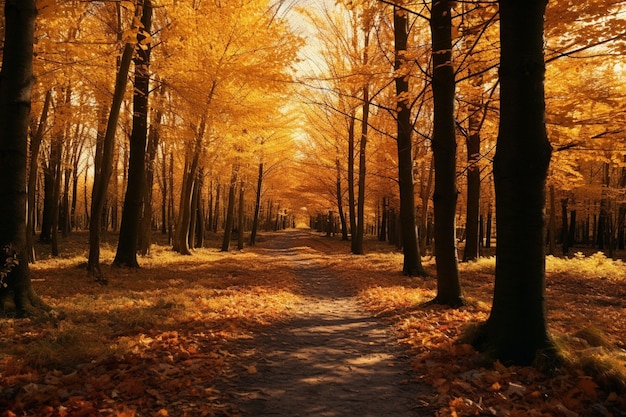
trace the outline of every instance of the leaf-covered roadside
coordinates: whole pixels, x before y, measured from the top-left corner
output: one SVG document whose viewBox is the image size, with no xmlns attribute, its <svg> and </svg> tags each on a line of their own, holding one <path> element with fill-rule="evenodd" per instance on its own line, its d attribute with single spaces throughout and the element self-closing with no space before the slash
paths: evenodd
<svg viewBox="0 0 626 417">
<path fill-rule="evenodd" d="M 7 318 L 0 320 L 0 413 L 3 417 L 23 416 L 197 416 L 232 415 L 236 413 L 223 399 L 223 395 L 214 386 L 215 379 L 236 371 L 236 360 L 228 350 L 228 343 L 237 338 L 248 337 L 251 329 L 282 318 L 300 298 L 293 293 L 292 273 L 277 262 L 271 266 L 250 253 L 224 254 L 212 249 L 198 250 L 193 257 L 178 257 L 162 248 L 156 248 L 141 270 L 105 269 L 112 284 L 104 288 L 87 279 L 84 270 L 76 267 L 79 258 L 40 262 L 33 267 L 33 278 L 40 294 L 62 314 L 55 320 L 18 320 Z"/>
<path fill-rule="evenodd" d="M 40 261 L 32 267 L 37 292 L 60 313 L 54 320 L 0 320 L 0 416 L 238 416 L 226 393 L 216 390 L 217 380 L 235 380 L 234 376 L 256 371 L 242 366 L 231 342 L 239 338 L 253 338 L 258 328 L 287 318 L 302 301 L 288 253 L 249 249 L 243 252 L 223 253 L 213 249 L 196 250 L 193 256 L 180 256 L 158 245 L 138 270 L 105 268 L 111 284 L 105 288 L 86 279 L 84 270 L 77 267 L 85 258 L 66 254 L 63 258 Z M 411 347 L 414 378 L 433 387 L 432 394 L 414 394 L 419 414 L 443 416 L 623 416 L 626 409 L 626 322 L 626 267 L 601 255 L 577 256 L 570 260 L 548 257 L 548 299 L 550 327 L 559 344 L 567 349 L 571 364 L 548 374 L 533 368 L 485 364 L 470 346 L 456 341 L 469 325 L 487 319 L 491 301 L 494 260 L 489 258 L 461 265 L 463 285 L 469 304 L 457 310 L 422 305 L 435 296 L 436 279 L 406 278 L 399 271 L 403 257 L 389 246 L 368 239 L 365 256 L 350 255 L 347 243 L 314 235 L 292 251 L 306 250 L 310 262 L 325 266 L 334 278 L 353 288 L 365 307 L 397 328 L 399 341 Z M 105 262 L 109 262 L 114 253 L 104 250 Z M 434 269 L 432 260 L 424 263 L 432 274 Z"/>
<path fill-rule="evenodd" d="M 547 257 L 549 325 L 557 342 L 566 354 L 566 362 L 554 371 L 544 373 L 532 367 L 505 366 L 499 363 L 488 365 L 470 345 L 459 343 L 459 338 L 472 324 L 486 320 L 489 314 L 494 277 L 494 258 L 461 265 L 463 287 L 470 304 L 457 310 L 423 304 L 435 297 L 436 283 L 433 277 L 425 281 L 398 276 L 391 266 L 396 254 L 372 254 L 362 259 L 351 257 L 336 266 L 338 271 L 344 268 L 367 308 L 395 323 L 402 341 L 412 348 L 414 370 L 420 379 L 434 387 L 437 395 L 416 399 L 437 416 L 563 416 L 567 417 L 597 416 L 614 417 L 626 415 L 626 269 L 622 261 L 613 261 L 600 254 L 585 257 L 581 253 L 568 260 Z"/>
</svg>

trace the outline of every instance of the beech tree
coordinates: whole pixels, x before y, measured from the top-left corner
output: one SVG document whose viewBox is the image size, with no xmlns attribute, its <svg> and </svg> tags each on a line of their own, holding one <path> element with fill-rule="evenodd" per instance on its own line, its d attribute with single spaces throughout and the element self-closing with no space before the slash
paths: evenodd
<svg viewBox="0 0 626 417">
<path fill-rule="evenodd" d="M 432 85 L 434 105 L 432 147 L 434 159 L 435 179 L 435 187 L 433 196 L 435 221 L 434 230 L 437 277 L 437 295 L 432 302 L 457 307 L 464 304 L 459 277 L 456 238 L 456 204 L 458 191 L 456 185 L 456 147 L 454 111 L 455 87 L 454 71 L 452 59 L 452 17 L 451 2 L 447 0 L 433 0 L 430 21 L 432 37 Z"/>
<path fill-rule="evenodd" d="M 151 0 L 143 0 L 137 5 L 142 8 L 141 30 L 138 34 L 135 58 L 135 66 L 132 131 L 130 138 L 130 151 L 128 171 L 128 183 L 124 200 L 118 245 L 113 265 L 117 266 L 138 267 L 137 254 L 141 214 L 141 210 L 146 188 L 145 167 L 145 159 L 148 130 L 149 65 L 150 61 L 150 36 L 152 13 L 152 5 Z"/>
<path fill-rule="evenodd" d="M 400 198 L 400 215 L 402 227 L 402 244 L 404 257 L 403 274 L 410 276 L 423 276 L 427 274 L 421 263 L 421 257 L 418 244 L 417 228 L 415 210 L 413 166 L 413 154 L 411 112 L 408 98 L 409 90 L 409 80 L 407 72 L 407 61 L 405 56 L 407 52 L 408 28 L 407 11 L 394 6 L 395 74 L 395 81 L 397 101 L 397 130 L 398 178 Z"/>
<path fill-rule="evenodd" d="M 501 118 L 494 164 L 494 176 L 496 191 L 496 217 L 497 221 L 496 274 L 493 305 L 489 318 L 479 329 L 474 345 L 490 356 L 506 363 L 529 364 L 541 353 L 548 353 L 554 349 L 547 327 L 545 290 L 545 221 L 544 214 L 546 181 L 551 154 L 551 146 L 547 138 L 545 120 L 543 34 L 544 16 L 547 0 L 500 0 L 501 57 L 500 62 Z"/>
<path fill-rule="evenodd" d="M 33 76 L 33 43 L 37 11 L 35 0 L 6 0 L 4 9 L 5 23 L 5 32 L 0 81 L 0 179 L 0 259 L 0 304 L 3 308 L 7 301 L 12 301 L 19 314 L 31 313 L 44 306 L 34 290 L 30 279 L 26 238 L 27 212 L 27 177 L 28 134 Z"/>
<path fill-rule="evenodd" d="M 105 131 L 102 139 L 101 158 L 96 157 L 100 166 L 96 170 L 96 174 L 94 178 L 89 229 L 89 252 L 87 266 L 87 270 L 98 282 L 108 283 L 101 271 L 100 264 L 100 223 L 110 179 L 113 169 L 113 162 L 115 138 L 120 113 L 120 109 L 126 88 L 128 76 L 137 38 L 138 23 L 136 19 L 140 17 L 141 8 L 136 8 L 131 32 L 125 41 L 123 51 L 119 63 L 111 105 Z"/>
</svg>

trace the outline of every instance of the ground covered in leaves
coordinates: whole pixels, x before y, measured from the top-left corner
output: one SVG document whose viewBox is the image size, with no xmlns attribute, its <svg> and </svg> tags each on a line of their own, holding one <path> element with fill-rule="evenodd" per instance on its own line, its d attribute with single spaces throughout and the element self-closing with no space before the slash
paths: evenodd
<svg viewBox="0 0 626 417">
<path fill-rule="evenodd" d="M 85 259 L 84 246 L 66 243 L 66 251 L 61 258 L 41 260 L 31 267 L 35 290 L 58 312 L 54 318 L 24 319 L 0 318 L 0 416 L 238 416 L 241 411 L 225 388 L 242 376 L 257 374 L 257 365 L 244 365 L 237 341 L 252 339 L 270 327 L 293 317 L 306 301 L 301 277 L 287 257 L 273 258 L 263 248 L 284 234 L 264 234 L 257 248 L 224 253 L 212 248 L 200 249 L 191 256 L 177 256 L 165 246 L 155 246 L 150 257 L 142 258 L 140 271 L 104 267 L 110 283 L 105 288 L 90 280 L 81 266 Z M 365 256 L 349 255 L 349 244 L 311 233 L 299 246 L 306 248 L 309 261 L 325 265 L 325 274 L 337 280 L 337 285 L 357 297 L 364 313 L 376 317 L 395 331 L 396 339 L 409 348 L 412 379 L 429 387 L 411 395 L 420 416 L 626 416 L 626 265 L 599 254 L 585 256 L 578 254 L 567 260 L 548 257 L 548 298 L 550 329 L 568 359 L 563 366 L 548 373 L 531 367 L 508 367 L 498 363 L 487 366 L 477 353 L 457 339 L 471 324 L 485 320 L 489 312 L 494 276 L 494 259 L 488 258 L 461 265 L 462 281 L 469 304 L 455 311 L 423 304 L 435 295 L 436 279 L 405 278 L 399 273 L 403 257 L 383 242 L 367 241 Z M 107 266 L 113 258 L 112 249 L 103 247 L 103 261 Z M 427 267 L 434 275 L 434 260 L 425 261 Z M 83 243 L 85 235 L 73 237 Z"/>
</svg>

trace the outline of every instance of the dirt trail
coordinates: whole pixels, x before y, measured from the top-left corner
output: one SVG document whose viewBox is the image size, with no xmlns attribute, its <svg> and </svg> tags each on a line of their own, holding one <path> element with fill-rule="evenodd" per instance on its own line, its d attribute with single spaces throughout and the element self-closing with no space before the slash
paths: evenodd
<svg viewBox="0 0 626 417">
<path fill-rule="evenodd" d="M 274 259 L 290 262 L 297 274 L 304 301 L 290 319 L 264 328 L 252 338 L 239 341 L 231 350 L 242 362 L 238 364 L 245 370 L 225 389 L 232 394 L 232 401 L 242 416 L 308 416 L 325 417 L 346 416 L 373 417 L 396 416 L 426 416 L 418 411 L 416 394 L 425 389 L 411 379 L 406 351 L 398 345 L 391 329 L 381 320 L 372 317 L 360 307 L 354 294 L 329 272 L 324 264 L 324 242 L 305 231 L 295 231 L 283 234 L 259 245 L 258 252 L 265 252 Z"/>
</svg>

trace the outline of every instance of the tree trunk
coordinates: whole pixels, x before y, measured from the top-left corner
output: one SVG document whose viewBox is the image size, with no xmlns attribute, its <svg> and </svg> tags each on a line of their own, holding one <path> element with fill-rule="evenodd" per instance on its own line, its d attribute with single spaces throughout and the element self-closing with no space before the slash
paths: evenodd
<svg viewBox="0 0 626 417">
<path fill-rule="evenodd" d="M 34 247 L 35 223 L 35 203 L 39 154 L 40 148 L 47 122 L 48 114 L 52 95 L 49 89 L 46 94 L 41 116 L 37 128 L 36 132 L 32 137 L 30 143 L 30 156 L 28 182 L 28 204 L 27 227 L 27 250 L 30 262 L 34 263 L 36 260 L 36 255 Z"/>
<path fill-rule="evenodd" d="M 200 196 L 201 191 L 200 190 L 201 185 L 199 183 L 201 177 L 200 175 L 201 169 L 195 174 L 191 194 L 189 229 L 187 234 L 188 238 L 188 246 L 191 250 L 196 248 L 196 230 L 198 218 L 198 207 Z"/>
<path fill-rule="evenodd" d="M 378 240 L 384 242 L 386 239 L 387 233 L 388 211 L 389 210 L 388 205 L 387 198 L 383 196 L 382 200 L 381 215 L 381 219 Z"/>
<path fill-rule="evenodd" d="M 196 199 L 195 210 L 196 214 L 195 227 L 195 239 L 194 246 L 197 248 L 202 248 L 204 245 L 205 219 L 204 210 L 204 201 L 202 198 L 202 191 L 204 184 L 204 169 L 202 166 L 199 170 L 197 177 L 197 189 L 194 194 L 197 194 Z"/>
<path fill-rule="evenodd" d="M 413 164 L 412 141 L 411 137 L 412 129 L 410 109 L 408 105 L 408 99 L 409 85 L 408 78 L 404 72 L 406 68 L 406 61 L 404 55 L 407 49 L 408 29 L 407 12 L 394 6 L 395 72 L 395 81 L 398 113 L 397 118 L 397 146 L 398 158 L 400 206 L 400 219 L 402 226 L 402 243 L 404 259 L 403 268 L 403 274 L 409 276 L 426 276 L 427 274 L 422 265 L 418 246 L 414 194 Z"/>
<path fill-rule="evenodd" d="M 348 233 L 348 229 L 346 221 L 345 214 L 343 206 L 343 194 L 341 178 L 341 170 L 340 159 L 337 157 L 335 161 L 336 171 L 336 186 L 337 206 L 341 224 L 342 241 L 349 241 Z"/>
<path fill-rule="evenodd" d="M 123 100 L 127 82 L 128 74 L 135 46 L 131 43 L 126 43 L 121 59 L 116 79 L 112 103 L 103 140 L 102 157 L 100 164 L 100 170 L 96 172 L 93 185 L 91 210 L 89 230 L 89 252 L 87 266 L 88 272 L 99 282 L 106 284 L 107 280 L 103 276 L 100 266 L 100 224 L 106 199 L 109 182 L 113 168 L 112 164 L 114 155 L 115 134 L 119 117 L 121 104 Z"/>
<path fill-rule="evenodd" d="M 61 165 L 62 145 L 65 138 L 58 134 L 52 141 L 51 146 L 50 159 L 50 163 L 49 167 L 51 171 L 51 175 L 53 179 L 52 190 L 52 203 L 50 215 L 51 215 L 51 256 L 56 257 L 59 255 L 58 244 L 59 214 L 60 202 L 61 173 Z"/>
<path fill-rule="evenodd" d="M 355 115 L 353 109 L 350 114 L 348 137 L 348 153 L 347 176 L 348 198 L 349 226 L 351 237 L 351 250 L 354 251 L 354 245 L 356 229 L 356 202 L 354 190 L 354 168 L 355 128 Z"/>
<path fill-rule="evenodd" d="M 244 249 L 244 216 L 245 212 L 244 201 L 244 193 L 245 189 L 243 180 L 241 180 L 239 186 L 239 191 L 238 214 L 238 224 L 237 228 L 238 232 L 238 243 L 237 247 L 239 251 Z"/>
<path fill-rule="evenodd" d="M 352 253 L 357 254 L 364 254 L 363 245 L 365 220 L 364 222 L 365 200 L 366 172 L 366 151 L 368 128 L 368 119 L 370 102 L 369 101 L 369 86 L 365 86 L 363 90 L 363 114 L 361 136 L 359 150 L 359 166 L 357 212 L 357 219 L 356 232 L 353 238 Z"/>
<path fill-rule="evenodd" d="M 480 237 L 479 229 L 480 217 L 480 170 L 478 164 L 480 156 L 480 138 L 479 123 L 477 119 L 477 114 L 472 114 L 469 120 L 469 135 L 466 141 L 467 156 L 468 160 L 467 181 L 466 223 L 466 241 L 463 256 L 463 261 L 465 262 L 477 259 L 479 257 Z"/>
<path fill-rule="evenodd" d="M 432 303 L 457 307 L 464 304 L 459 277 L 456 236 L 456 206 L 458 191 L 456 185 L 456 146 L 454 113 L 455 81 L 452 60 L 451 0 L 432 0 L 431 27 L 433 46 L 432 56 L 433 66 L 432 86 L 434 105 L 434 112 L 432 146 L 434 159 L 435 187 L 433 198 L 434 208 L 434 231 L 437 278 L 437 295 Z"/>
<path fill-rule="evenodd" d="M 149 128 L 147 147 L 147 152 L 145 160 L 145 177 L 143 202 L 142 207 L 138 245 L 139 253 L 144 256 L 150 253 L 152 237 L 152 221 L 153 209 L 152 205 L 153 197 L 154 178 L 156 157 L 159 144 L 159 129 L 162 119 L 162 112 L 160 107 L 156 112 Z M 160 97 L 164 94 L 164 83 L 159 90 Z M 167 198 L 163 198 L 164 203 Z"/>
<path fill-rule="evenodd" d="M 254 214 L 252 228 L 249 243 L 251 246 L 255 245 L 257 232 L 259 225 L 259 216 L 260 210 L 261 198 L 263 179 L 263 175 L 264 165 L 262 161 L 259 164 L 257 180 L 257 184 L 255 200 Z"/>
<path fill-rule="evenodd" d="M 138 268 L 137 255 L 142 205 L 145 192 L 145 160 L 148 129 L 149 71 L 151 48 L 144 33 L 140 32 L 137 36 L 137 43 L 135 61 L 132 129 L 130 139 L 130 153 L 128 167 L 128 176 L 126 192 L 123 205 L 123 209 L 117 251 L 113 262 L 114 266 L 123 267 Z M 137 6 L 143 8 L 141 20 L 143 32 L 149 33 L 151 29 L 152 9 L 151 0 L 141 0 Z"/>
<path fill-rule="evenodd" d="M 27 180 L 28 129 L 31 104 L 31 93 L 33 78 L 33 43 L 37 10 L 34 0 L 6 0 L 4 9 L 5 23 L 5 34 L 0 81 L 0 179 L 0 258 L 0 265 L 4 270 L 0 275 L 0 282 L 7 285 L 0 285 L 0 306 L 4 307 L 6 302 L 13 303 L 19 315 L 35 312 L 45 306 L 34 291 L 29 273 L 28 256 L 26 243 L 27 207 L 27 196 L 26 192 Z"/>
<path fill-rule="evenodd" d="M 235 197 L 236 187 L 238 175 L 238 167 L 235 163 L 232 168 L 231 180 L 230 181 L 228 197 L 228 204 L 226 212 L 226 217 L 223 240 L 221 248 L 221 251 L 225 252 L 229 251 L 232 230 L 234 222 L 234 215 Z"/>
<path fill-rule="evenodd" d="M 491 314 L 478 333 L 475 346 L 493 358 L 505 363 L 530 364 L 541 353 L 551 356 L 555 351 L 547 327 L 545 295 L 545 247 L 544 242 L 546 181 L 551 154 L 551 147 L 547 138 L 545 123 L 543 36 L 544 12 L 548 0 L 530 0 L 526 1 L 500 0 L 501 48 L 500 74 L 501 86 L 501 116 L 494 167 L 494 176 L 496 195 L 497 236 L 495 289 Z"/>
<path fill-rule="evenodd" d="M 424 186 L 423 179 L 420 188 L 420 197 L 422 201 L 422 205 L 419 229 L 420 233 L 418 239 L 420 253 L 425 253 L 428 245 L 429 245 L 429 201 L 434 185 L 434 168 L 433 170 L 434 163 L 431 158 L 430 165 L 427 174 L 427 180 Z"/>
<path fill-rule="evenodd" d="M 217 233 L 219 224 L 219 218 L 220 202 L 221 194 L 220 196 L 221 188 L 221 184 L 218 182 L 216 190 L 215 204 L 214 209 L 214 215 L 213 224 L 212 226 L 213 232 Z"/>
<path fill-rule="evenodd" d="M 548 254 L 553 255 L 555 254 L 556 240 L 556 209 L 555 192 L 554 185 L 551 184 L 549 187 L 549 195 L 550 215 L 548 221 Z"/>
<path fill-rule="evenodd" d="M 173 246 L 174 251 L 178 252 L 185 255 L 190 255 L 189 240 L 192 212 L 192 204 L 193 190 L 201 154 L 204 135 L 206 130 L 206 115 L 203 115 L 196 133 L 196 139 L 190 151 L 191 162 L 185 164 L 185 169 L 179 205 L 179 211 L 176 226 L 176 231 Z"/>
</svg>

